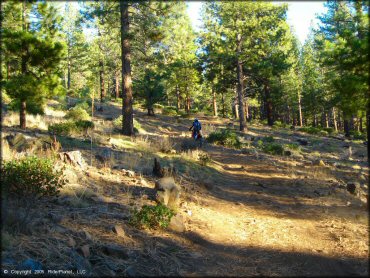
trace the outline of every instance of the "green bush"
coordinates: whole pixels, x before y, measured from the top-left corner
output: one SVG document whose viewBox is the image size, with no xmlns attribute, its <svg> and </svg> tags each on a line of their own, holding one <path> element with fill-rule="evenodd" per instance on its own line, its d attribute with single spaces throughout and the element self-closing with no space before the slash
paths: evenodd
<svg viewBox="0 0 370 278">
<path fill-rule="evenodd" d="M 236 133 L 233 131 L 229 129 L 223 129 L 210 133 L 207 139 L 208 142 L 221 145 L 228 147 L 241 148 L 242 143 L 240 141 Z"/>
<path fill-rule="evenodd" d="M 48 131 L 54 134 L 59 135 L 69 135 L 75 132 L 77 132 L 77 128 L 74 122 L 70 121 L 67 122 L 57 123 L 49 125 L 48 127 Z"/>
<path fill-rule="evenodd" d="M 80 106 L 76 106 L 70 109 L 69 109 L 65 116 L 66 119 L 68 119 L 76 121 L 87 121 L 91 120 L 91 118 L 87 111 L 82 107 Z"/>
<path fill-rule="evenodd" d="M 332 134 L 335 133 L 335 129 L 331 127 L 327 128 L 324 128 L 322 129 L 328 133 L 328 134 Z"/>
<path fill-rule="evenodd" d="M 156 206 L 152 206 L 146 205 L 143 206 L 140 211 L 134 210 L 133 214 L 129 222 L 133 226 L 140 228 L 148 228 L 152 229 L 161 228 L 165 228 L 169 225 L 171 218 L 175 215 L 174 211 L 162 204 L 157 204 Z"/>
<path fill-rule="evenodd" d="M 289 125 L 280 121 L 275 121 L 273 125 L 273 127 L 286 128 L 289 126 Z"/>
<path fill-rule="evenodd" d="M 267 153 L 274 155 L 284 155 L 284 150 L 283 146 L 277 143 L 264 143 L 262 147 L 262 150 Z"/>
<path fill-rule="evenodd" d="M 67 181 L 63 175 L 62 170 L 58 171 L 54 170 L 54 164 L 51 160 L 34 157 L 27 157 L 22 159 L 4 162 L 1 170 L 2 174 L 2 185 L 5 195 L 21 197 L 28 197 L 51 196 L 57 195 L 59 191 Z"/>
<path fill-rule="evenodd" d="M 75 122 L 71 121 L 53 124 L 48 126 L 48 131 L 54 134 L 58 135 L 62 135 L 66 136 L 67 135 L 71 135 L 74 133 L 80 133 L 85 132 L 89 129 L 94 127 L 94 126 L 93 122 L 89 121 L 80 120 Z"/>
<path fill-rule="evenodd" d="M 289 144 L 287 144 L 286 143 L 285 148 L 288 149 L 296 151 L 300 151 L 301 148 L 299 144 L 293 143 Z"/>
<path fill-rule="evenodd" d="M 162 108 L 162 114 L 165 115 L 176 116 L 177 114 L 177 109 L 174 107 L 170 106 L 166 106 Z"/>
<path fill-rule="evenodd" d="M 360 140 L 366 140 L 367 138 L 366 133 L 362 133 L 359 131 L 350 131 L 350 135 L 354 136 L 353 137 L 353 139 Z"/>
<path fill-rule="evenodd" d="M 299 131 L 311 134 L 318 134 L 320 132 L 320 128 L 312 127 L 301 127 L 303 128 L 299 128 Z"/>
<path fill-rule="evenodd" d="M 267 143 L 271 143 L 275 141 L 273 137 L 271 136 L 267 136 L 263 138 L 262 141 Z"/>
<path fill-rule="evenodd" d="M 122 130 L 122 121 L 123 117 L 122 115 L 117 118 L 113 120 L 113 127 L 117 130 L 119 131 Z M 138 133 L 140 129 L 142 129 L 141 125 L 134 117 L 133 121 L 134 127 L 134 132 Z"/>
<path fill-rule="evenodd" d="M 328 132 L 324 130 L 320 130 L 318 133 L 318 135 L 323 136 L 327 136 L 330 134 Z"/>
<path fill-rule="evenodd" d="M 205 166 L 212 161 L 212 160 L 208 154 L 206 153 L 201 153 L 198 155 L 198 159 L 201 165 L 204 166 Z"/>
</svg>

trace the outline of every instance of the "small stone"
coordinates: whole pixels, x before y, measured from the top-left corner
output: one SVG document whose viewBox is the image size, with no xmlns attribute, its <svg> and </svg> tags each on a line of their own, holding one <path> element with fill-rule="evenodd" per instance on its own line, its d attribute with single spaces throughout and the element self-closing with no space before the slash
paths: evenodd
<svg viewBox="0 0 370 278">
<path fill-rule="evenodd" d="M 125 259 L 124 260 L 129 258 L 127 251 L 119 246 L 115 245 L 106 245 L 102 247 L 102 251 L 107 255 L 118 258 L 123 259 Z"/>
<path fill-rule="evenodd" d="M 125 233 L 122 227 L 123 226 L 118 225 L 114 225 L 116 226 L 113 226 L 112 231 L 120 237 L 124 237 L 125 235 Z"/>
<path fill-rule="evenodd" d="M 172 217 L 169 224 L 168 228 L 173 231 L 178 232 L 184 232 L 185 228 L 185 227 L 182 216 L 180 214 L 176 214 L 178 215 Z"/>
<path fill-rule="evenodd" d="M 76 241 L 72 238 L 70 238 L 72 237 L 68 238 L 68 243 L 67 241 L 68 246 L 73 247 L 77 246 L 76 245 Z"/>
<path fill-rule="evenodd" d="M 133 266 L 129 266 L 126 270 L 126 272 L 125 270 L 127 276 L 130 277 L 134 277 L 138 276 L 138 274 L 136 270 Z"/>
<path fill-rule="evenodd" d="M 90 249 L 89 245 L 84 245 L 80 247 L 77 249 L 77 253 L 78 251 L 82 256 L 86 258 L 90 256 Z"/>
<path fill-rule="evenodd" d="M 360 184 L 357 182 L 349 182 L 351 183 L 347 183 L 347 191 L 350 193 L 354 195 L 358 190 L 360 188 Z"/>
</svg>

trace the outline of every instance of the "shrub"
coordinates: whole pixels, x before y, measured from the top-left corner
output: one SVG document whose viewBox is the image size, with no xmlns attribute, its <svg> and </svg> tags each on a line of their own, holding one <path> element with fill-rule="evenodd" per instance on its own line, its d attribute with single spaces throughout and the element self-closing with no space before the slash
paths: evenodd
<svg viewBox="0 0 370 278">
<path fill-rule="evenodd" d="M 113 125 L 116 130 L 122 130 L 122 121 L 123 117 L 122 115 L 117 118 L 113 120 Z M 142 129 L 141 125 L 134 117 L 133 121 L 134 127 L 134 132 L 138 133 L 140 129 Z"/>
<path fill-rule="evenodd" d="M 328 132 L 324 130 L 320 130 L 318 133 L 318 135 L 323 136 L 327 136 L 330 134 Z"/>
<path fill-rule="evenodd" d="M 319 128 L 311 127 L 301 127 L 303 128 L 299 128 L 299 131 L 311 134 L 318 134 L 320 130 Z"/>
<path fill-rule="evenodd" d="M 7 195 L 14 195 L 20 197 L 53 196 L 58 194 L 60 189 L 65 185 L 67 181 L 63 175 L 63 170 L 58 171 L 54 169 L 54 165 L 52 161 L 48 159 L 43 159 L 35 157 L 27 157 L 22 159 L 5 162 L 4 163 L 1 170 L 2 174 L 2 182 L 4 193 Z"/>
<path fill-rule="evenodd" d="M 264 152 L 275 155 L 284 155 L 284 150 L 283 146 L 277 143 L 265 143 L 264 145 L 263 143 L 262 149 Z"/>
<path fill-rule="evenodd" d="M 134 210 L 133 214 L 129 222 L 132 225 L 138 228 L 148 228 L 152 229 L 161 228 L 165 228 L 169 225 L 171 218 L 175 215 L 174 211 L 162 204 L 157 204 L 156 206 L 152 206 L 146 205 L 143 206 L 140 211 Z"/>
<path fill-rule="evenodd" d="M 273 125 L 273 127 L 286 128 L 288 127 L 288 124 L 284 123 L 280 121 L 275 121 Z"/>
<path fill-rule="evenodd" d="M 85 132 L 89 129 L 94 127 L 94 126 L 93 122 L 89 121 L 80 120 L 75 122 L 71 121 L 53 124 L 48 126 L 48 131 L 57 135 L 71 135 L 74 133 L 78 133 Z"/>
<path fill-rule="evenodd" d="M 90 115 L 88 113 L 85 109 L 80 106 L 76 106 L 70 109 L 69 109 L 65 116 L 66 119 L 70 119 L 76 121 L 87 121 L 91 119 Z"/>
<path fill-rule="evenodd" d="M 267 143 L 271 143 L 275 141 L 273 137 L 271 136 L 267 136 L 263 138 L 262 141 Z"/>
<path fill-rule="evenodd" d="M 170 106 L 166 106 L 162 108 L 162 114 L 165 115 L 175 116 L 177 115 L 177 111 L 175 107 Z"/>
<path fill-rule="evenodd" d="M 327 128 L 324 128 L 322 129 L 328 133 L 328 134 L 332 134 L 335 133 L 335 129 L 331 127 Z"/>
<path fill-rule="evenodd" d="M 77 131 L 77 128 L 74 122 L 70 121 L 67 122 L 57 123 L 49 125 L 48 127 L 48 131 L 57 135 L 69 135 Z"/>
<path fill-rule="evenodd" d="M 359 131 L 350 131 L 350 135 L 354 136 L 353 137 L 353 139 L 362 140 L 366 140 L 366 133 L 362 133 Z"/>
<path fill-rule="evenodd" d="M 199 153 L 198 158 L 199 161 L 202 166 L 205 166 L 212 161 L 212 160 L 208 154 L 206 153 Z"/>
<path fill-rule="evenodd" d="M 229 147 L 240 148 L 242 144 L 239 139 L 236 133 L 233 131 L 229 129 L 223 129 L 210 133 L 207 139 L 208 142 L 217 144 Z"/>
<path fill-rule="evenodd" d="M 289 144 L 287 144 L 286 143 L 285 148 L 288 149 L 296 151 L 300 151 L 301 148 L 299 144 L 293 143 Z"/>
</svg>

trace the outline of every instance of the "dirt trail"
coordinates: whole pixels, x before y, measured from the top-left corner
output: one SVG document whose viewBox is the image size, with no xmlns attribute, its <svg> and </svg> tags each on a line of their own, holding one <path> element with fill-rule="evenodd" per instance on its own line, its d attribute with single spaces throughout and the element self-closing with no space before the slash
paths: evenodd
<svg viewBox="0 0 370 278">
<path fill-rule="evenodd" d="M 369 272 L 367 268 L 368 248 L 368 230 L 366 209 L 358 205 L 347 206 L 347 201 L 337 197 L 333 189 L 328 196 L 318 196 L 313 193 L 317 187 L 315 182 L 303 178 L 291 178 L 288 173 L 280 171 L 275 158 L 257 159 L 252 155 L 242 154 L 238 151 L 218 146 L 206 145 L 201 149 L 209 154 L 215 164 L 222 165 L 219 170 L 223 178 L 217 180 L 212 189 L 195 198 L 198 202 L 187 202 L 186 210 L 192 212 L 187 224 L 188 232 L 184 237 L 188 237 L 191 242 L 200 249 L 203 257 L 203 263 L 198 266 L 200 271 L 207 275 L 322 275 L 365 275 Z M 185 130 L 172 125 L 170 136 L 179 138 Z M 206 119 L 202 120 L 203 125 L 208 123 Z M 158 124 L 168 125 L 167 121 Z"/>
</svg>

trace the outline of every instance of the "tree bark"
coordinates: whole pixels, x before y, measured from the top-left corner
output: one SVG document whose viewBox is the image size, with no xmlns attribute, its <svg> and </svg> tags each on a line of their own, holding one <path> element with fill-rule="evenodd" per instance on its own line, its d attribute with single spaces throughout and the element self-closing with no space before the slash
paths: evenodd
<svg viewBox="0 0 370 278">
<path fill-rule="evenodd" d="M 176 96 L 177 98 L 176 107 L 178 113 L 180 109 L 180 94 L 178 85 L 176 85 Z"/>
<path fill-rule="evenodd" d="M 302 113 L 301 98 L 301 95 L 299 91 L 298 92 L 298 104 L 299 120 L 299 124 L 302 128 L 303 124 Z"/>
<path fill-rule="evenodd" d="M 216 98 L 216 94 L 214 89 L 212 85 L 212 89 L 213 105 L 213 115 L 217 117 L 218 116 L 217 105 Z"/>
<path fill-rule="evenodd" d="M 22 129 L 26 129 L 26 101 L 25 99 L 21 99 L 20 102 L 20 115 L 19 113 L 20 119 L 20 128 Z M 27 30 L 27 26 L 26 17 L 27 13 L 26 8 L 26 0 L 23 0 L 22 3 L 22 29 L 25 33 Z M 27 71 L 27 63 L 25 55 L 22 55 L 21 60 L 21 70 L 23 75 L 26 75 Z"/>
<path fill-rule="evenodd" d="M 346 137 L 350 137 L 350 123 L 348 119 L 344 119 L 344 129 L 345 135 Z"/>
<path fill-rule="evenodd" d="M 367 138 L 367 148 L 368 162 L 368 166 L 370 166 L 370 151 L 369 147 L 370 137 L 370 110 L 369 105 L 370 105 L 369 103 L 367 108 L 366 115 L 366 122 Z M 370 170 L 368 170 L 368 174 L 370 171 Z"/>
<path fill-rule="evenodd" d="M 334 128 L 337 133 L 338 130 L 337 121 L 336 116 L 335 109 L 333 106 L 332 110 L 333 120 Z"/>
<path fill-rule="evenodd" d="M 119 98 L 119 71 L 116 71 L 115 80 L 115 99 Z"/>
<path fill-rule="evenodd" d="M 102 104 L 104 100 L 104 99 L 106 95 L 105 90 L 105 84 L 104 73 L 103 62 L 101 59 L 99 62 L 99 70 L 100 86 L 100 100 Z"/>
<path fill-rule="evenodd" d="M 226 108 L 224 92 L 221 93 L 222 110 L 222 117 L 225 118 L 226 116 Z"/>
<path fill-rule="evenodd" d="M 240 131 L 242 131 L 246 130 L 246 122 L 244 112 L 244 106 L 243 87 L 243 81 L 244 77 L 243 72 L 243 64 L 241 60 L 240 61 L 241 49 L 242 51 L 241 46 L 242 42 L 240 33 L 237 36 L 237 90 L 239 109 L 239 113 Z"/>
<path fill-rule="evenodd" d="M 121 39 L 122 79 L 122 111 L 123 119 L 122 134 L 130 136 L 134 134 L 133 123 L 133 109 L 132 105 L 133 101 L 132 90 L 131 67 L 131 54 L 130 43 L 128 34 L 130 29 L 129 24 L 129 6 L 127 1 L 120 0 L 120 10 L 121 32 Z"/>
<path fill-rule="evenodd" d="M 273 117 L 273 109 L 272 105 L 270 92 L 270 88 L 268 84 L 265 84 L 264 89 L 265 93 L 266 111 L 267 119 L 269 127 L 270 126 L 272 126 L 274 122 Z"/>
</svg>

